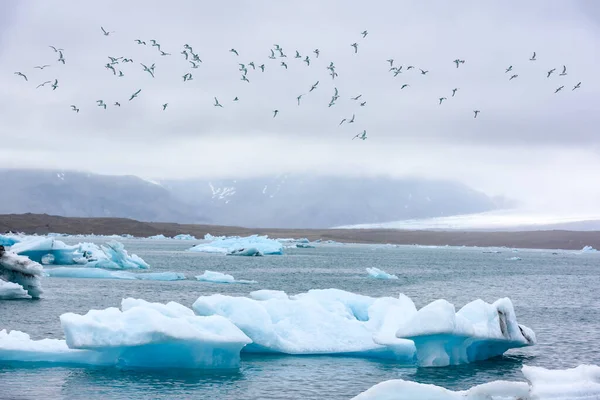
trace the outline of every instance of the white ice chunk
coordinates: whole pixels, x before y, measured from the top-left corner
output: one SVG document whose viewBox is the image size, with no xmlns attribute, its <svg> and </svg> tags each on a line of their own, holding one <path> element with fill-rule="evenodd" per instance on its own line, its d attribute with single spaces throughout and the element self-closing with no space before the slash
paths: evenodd
<svg viewBox="0 0 600 400">
<path fill-rule="evenodd" d="M 43 292 L 41 284 L 41 279 L 43 271 L 43 267 L 38 263 L 33 261 L 26 257 L 18 255 L 10 251 L 3 251 L 0 257 L 0 281 L 5 282 L 11 282 L 20 286 L 27 294 L 33 298 L 39 298 Z M 4 283 L 2 283 L 6 297 L 4 298 L 9 298 L 9 291 L 13 294 L 19 294 L 18 289 L 13 285 L 8 286 Z"/>
<path fill-rule="evenodd" d="M 529 398 L 533 399 L 572 400 L 582 399 L 591 400 L 596 400 L 600 399 L 600 367 L 595 365 L 581 365 L 575 368 L 563 370 L 549 370 L 539 367 L 527 366 L 523 366 L 522 371 L 531 386 Z"/>
<path fill-rule="evenodd" d="M 207 234 L 205 237 L 206 243 L 199 244 L 191 248 L 190 251 L 197 252 L 230 254 L 243 253 L 239 255 L 254 255 L 258 252 L 265 255 L 278 255 L 283 254 L 283 246 L 279 241 L 270 239 L 266 236 L 262 236 L 254 235 L 246 237 L 214 237 Z M 250 253 L 249 249 L 253 249 Z"/>
<path fill-rule="evenodd" d="M 188 234 L 179 234 L 175 236 L 174 235 L 173 239 L 178 240 L 197 240 L 197 238 L 192 235 Z"/>
<path fill-rule="evenodd" d="M 19 299 L 26 298 L 30 298 L 28 292 L 20 285 L 16 283 L 11 282 L 7 282 L 1 279 L 0 280 L 0 300 Z"/>
<path fill-rule="evenodd" d="M 256 281 L 246 280 L 237 280 L 231 275 L 218 272 L 214 271 L 205 270 L 205 271 L 202 275 L 196 276 L 196 279 L 200 281 L 210 282 L 217 283 L 240 283 L 247 284 L 256 283 Z"/>
<path fill-rule="evenodd" d="M 97 268 L 58 267 L 54 268 L 47 268 L 44 270 L 44 274 L 49 277 L 70 278 L 104 279 L 138 280 L 172 281 L 181 280 L 187 279 L 183 273 L 170 272 L 146 273 L 134 273 L 127 271 L 113 271 Z"/>
<path fill-rule="evenodd" d="M 387 280 L 391 280 L 398 279 L 397 275 L 390 274 L 380 269 L 373 267 L 371 268 L 367 267 L 366 270 L 370 277 L 377 279 Z"/>
</svg>

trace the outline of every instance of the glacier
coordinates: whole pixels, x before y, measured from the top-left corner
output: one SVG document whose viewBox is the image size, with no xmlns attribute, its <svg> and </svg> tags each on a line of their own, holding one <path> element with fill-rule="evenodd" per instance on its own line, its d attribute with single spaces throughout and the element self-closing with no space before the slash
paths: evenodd
<svg viewBox="0 0 600 400">
<path fill-rule="evenodd" d="M 193 252 L 216 253 L 236 255 L 245 255 L 254 256 L 259 254 L 266 255 L 279 255 L 283 254 L 283 247 L 282 243 L 276 240 L 270 239 L 266 236 L 253 235 L 246 237 L 232 236 L 234 237 L 214 237 L 207 234 L 205 237 L 205 243 L 200 243 L 188 250 Z"/>
<path fill-rule="evenodd" d="M 246 280 L 237 280 L 231 275 L 218 272 L 214 271 L 205 270 L 205 272 L 201 275 L 196 276 L 196 279 L 200 281 L 210 282 L 217 283 L 237 283 L 248 284 L 257 283 L 256 281 Z"/>
<path fill-rule="evenodd" d="M 40 237 L 42 238 L 29 237 L 11 247 L 11 251 L 26 256 L 32 260 L 41 263 L 59 265 L 78 265 L 95 268 L 114 269 L 146 269 L 150 267 L 142 258 L 134 254 L 129 255 L 122 243 L 113 240 L 103 245 L 99 246 L 93 243 L 86 242 L 73 245 L 68 245 L 61 241 L 52 238 Z"/>
<path fill-rule="evenodd" d="M 166 281 L 186 280 L 186 276 L 182 273 L 173 272 L 139 273 L 134 273 L 127 271 L 111 270 L 107 270 L 99 268 L 58 267 L 53 268 L 46 268 L 44 271 L 44 276 L 60 278 L 76 278 L 99 279 L 143 280 Z"/>
<path fill-rule="evenodd" d="M 41 283 L 41 279 L 43 272 L 43 266 L 36 262 L 26 257 L 18 255 L 10 251 L 6 251 L 3 246 L 0 246 L 0 298 L 5 299 L 21 298 L 25 297 L 38 298 L 43 292 Z M 26 296 L 23 296 L 25 291 Z"/>
<path fill-rule="evenodd" d="M 388 280 L 394 280 L 399 278 L 396 275 L 390 274 L 380 269 L 373 267 L 371 268 L 367 267 L 366 270 L 370 277 L 377 279 Z"/>
<path fill-rule="evenodd" d="M 402 294 L 397 298 L 387 297 L 375 298 L 335 289 L 315 290 L 291 296 L 279 291 L 260 291 L 250 293 L 250 297 L 235 297 L 218 294 L 199 297 L 192 306 L 195 313 L 202 316 L 219 315 L 227 318 L 252 339 L 252 343 L 243 348 L 243 352 L 288 354 L 297 355 L 332 354 L 393 359 L 410 365 L 437 366 L 461 364 L 501 355 L 508 349 L 533 345 L 536 341 L 535 335 L 531 329 L 517 323 L 512 304 L 509 299 L 501 299 L 492 305 L 479 300 L 466 304 L 457 314 L 452 305 L 444 300 L 434 302 L 418 311 L 411 299 Z"/>
<path fill-rule="evenodd" d="M 562 370 L 552 370 L 526 365 L 522 367 L 522 372 L 527 382 L 495 381 L 476 386 L 464 391 L 452 391 L 435 385 L 418 383 L 399 379 L 382 382 L 353 398 L 353 400 L 418 400 L 422 399 L 433 400 L 575 400 L 600 400 L 600 367 L 593 365 L 581 365 L 574 368 Z"/>
<path fill-rule="evenodd" d="M 61 314 L 60 319 L 66 340 L 53 339 L 31 340 L 28 334 L 17 331 L 0 330 L 0 361 L 43 362 L 57 364 L 103 365 L 124 368 L 201 368 L 206 369 L 239 368 L 240 350 L 252 340 L 225 318 L 217 316 L 205 317 L 196 316 L 192 310 L 175 302 L 165 304 L 148 302 L 138 299 L 122 299 L 121 308 L 109 308 L 102 310 L 90 310 L 85 316 L 72 313 Z"/>
</svg>

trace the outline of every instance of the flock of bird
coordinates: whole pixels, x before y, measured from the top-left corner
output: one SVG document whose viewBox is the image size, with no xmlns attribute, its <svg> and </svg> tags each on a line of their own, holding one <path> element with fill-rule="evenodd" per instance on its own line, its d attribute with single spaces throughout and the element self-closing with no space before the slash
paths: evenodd
<svg viewBox="0 0 600 400">
<path fill-rule="evenodd" d="M 126 76 L 119 68 L 120 64 L 134 63 L 133 59 L 122 57 L 114 57 L 108 56 L 109 61 L 103 66 L 115 76 L 120 78 Z M 190 69 L 198 69 L 203 61 L 189 44 L 185 44 L 180 54 L 190 65 Z M 275 44 L 270 50 L 269 60 L 280 60 L 280 67 L 288 69 L 288 63 L 284 60 L 289 58 L 281 45 Z M 251 83 L 248 77 L 249 67 L 253 70 L 259 70 L 264 73 L 266 68 L 265 64 L 256 65 L 253 61 L 246 64 L 238 62 L 241 75 L 240 81 Z M 394 59 L 388 59 L 389 70 L 395 78 L 403 72 L 403 65 L 394 66 Z M 140 63 L 143 72 L 154 78 L 156 66 L 155 62 L 150 66 Z M 172 54 L 162 50 L 160 43 L 153 39 L 149 41 L 151 47 L 156 47 L 161 58 Z M 43 82 L 36 86 L 36 90 L 49 84 L 53 91 L 59 88 L 59 83 L 58 79 Z M 64 49 L 49 46 L 58 56 L 57 62 L 65 65 Z M 308 54 L 304 57 L 296 50 L 293 59 L 299 59 L 307 65 L 311 66 L 311 58 Z M 303 97 L 317 89 L 320 82 L 316 81 L 310 88 L 307 93 L 300 94 L 296 99 L 299 107 Z M 334 62 L 330 62 L 327 69 L 333 81 L 338 75 Z M 508 79 L 510 81 L 519 77 L 511 65 L 505 69 L 505 74 L 511 73 Z M 361 107 L 365 107 L 367 102 L 362 100 L 362 94 L 349 98 Z M 334 93 L 327 107 L 332 107 L 340 97 L 338 89 L 334 87 Z M 338 125 L 355 123 L 356 113 L 350 118 L 344 118 Z M 367 131 L 363 130 L 351 139 L 367 140 Z M 183 82 L 188 82 L 194 79 L 191 71 L 182 76 Z M 106 110 L 108 105 L 104 100 L 97 100 L 96 105 Z M 139 96 L 143 89 L 139 89 L 128 98 L 130 102 Z M 453 62 L 457 68 L 465 64 L 465 60 L 457 58 Z M 29 80 L 26 74 L 19 71 L 13 73 L 28 82 Z M 350 45 L 353 49 L 355 54 L 358 53 L 359 43 L 355 42 Z M 108 31 L 101 27 L 102 34 L 107 37 L 116 32 Z M 134 39 L 138 45 L 147 46 L 146 40 Z M 223 106 L 215 96 L 213 106 L 223 108 Z M 563 66 L 559 76 L 567 76 L 567 67 Z M 235 57 L 239 57 L 239 53 L 234 47 L 229 50 Z M 321 51 L 317 48 L 311 53 L 318 59 Z M 42 70 L 52 66 L 48 64 L 33 67 Z M 556 72 L 556 67 L 547 72 L 547 79 Z M 419 68 L 421 76 L 427 75 L 430 71 Z M 80 109 L 75 105 L 70 105 L 72 111 L 79 113 Z M 416 70 L 415 66 L 407 65 L 404 71 Z M 460 88 L 453 88 L 451 97 L 455 97 Z M 272 112 L 274 119 L 281 112 L 276 108 Z M 563 90 L 566 86 L 562 85 L 555 89 L 555 94 Z M 529 61 L 537 61 L 537 55 L 535 51 Z M 359 34 L 365 39 L 369 32 L 365 30 Z M 572 91 L 580 88 L 582 82 L 578 82 L 572 89 Z M 443 96 L 438 99 L 440 105 L 448 99 Z M 168 102 L 161 105 L 163 112 L 168 108 Z M 480 110 L 473 110 L 474 118 L 478 117 Z M 402 84 L 400 90 L 408 88 L 410 84 Z M 120 102 L 114 102 L 113 107 L 121 107 Z M 236 97 L 232 100 L 237 103 L 240 99 Z"/>
</svg>

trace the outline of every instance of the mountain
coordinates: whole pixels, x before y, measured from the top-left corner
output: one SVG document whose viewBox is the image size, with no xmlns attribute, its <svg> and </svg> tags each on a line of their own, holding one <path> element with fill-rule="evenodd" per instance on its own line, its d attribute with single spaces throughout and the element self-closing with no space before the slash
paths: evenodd
<svg viewBox="0 0 600 400">
<path fill-rule="evenodd" d="M 112 217 L 129 218 L 141 221 L 196 223 L 272 228 L 325 228 L 334 226 L 385 222 L 406 219 L 436 217 L 490 211 L 498 208 L 496 200 L 459 183 L 438 180 L 346 177 L 297 175 L 285 174 L 280 176 L 230 180 L 226 179 L 212 180 L 200 179 L 153 182 L 133 176 L 111 176 L 65 171 L 0 169 L 0 214 L 34 213 L 73 217 Z"/>
<path fill-rule="evenodd" d="M 324 228 L 342 225 L 385 222 L 405 219 L 434 217 L 490 211 L 497 208 L 495 200 L 462 184 L 454 182 L 408 178 L 399 179 L 382 177 L 371 178 L 296 175 L 284 174 L 276 177 L 227 180 L 209 180 L 201 179 L 177 181 L 164 181 L 160 183 L 182 201 L 194 205 L 218 224 L 252 227 L 291 228 Z"/>
<path fill-rule="evenodd" d="M 38 213 L 71 217 L 124 217 L 143 221 L 205 223 L 210 221 L 198 212 L 196 208 L 182 202 L 161 186 L 133 176 L 110 176 L 64 171 L 0 169 L 0 214 Z"/>
</svg>

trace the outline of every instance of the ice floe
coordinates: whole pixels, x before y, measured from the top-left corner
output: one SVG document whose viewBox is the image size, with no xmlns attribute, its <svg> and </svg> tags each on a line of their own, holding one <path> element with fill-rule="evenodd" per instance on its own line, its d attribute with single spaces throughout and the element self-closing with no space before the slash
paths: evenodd
<svg viewBox="0 0 600 400">
<path fill-rule="evenodd" d="M 142 258 L 134 254 L 128 254 L 122 243 L 113 240 L 103 245 L 98 245 L 86 242 L 73 245 L 68 245 L 61 241 L 51 238 L 44 238 L 28 237 L 27 239 L 20 242 L 11 247 L 11 251 L 26 256 L 32 260 L 41 263 L 59 265 L 79 265 L 87 267 L 110 269 L 145 269 L 150 267 Z"/>
<path fill-rule="evenodd" d="M 43 292 L 41 283 L 41 279 L 43 271 L 42 265 L 23 256 L 18 255 L 10 251 L 6 251 L 4 247 L 0 247 L 0 298 L 6 299 L 17 298 L 23 298 L 23 292 L 26 292 L 27 297 L 38 298 Z M 21 287 L 20 291 L 17 286 Z"/>
<path fill-rule="evenodd" d="M 200 281 L 210 282 L 217 283 L 237 283 L 248 284 L 257 283 L 256 281 L 246 280 L 237 280 L 231 275 L 213 271 L 206 270 L 202 275 L 196 276 L 196 279 Z"/>
<path fill-rule="evenodd" d="M 523 366 L 522 370 L 527 382 L 495 381 L 473 387 L 469 390 L 459 391 L 453 391 L 434 385 L 418 383 L 399 379 L 382 382 L 353 398 L 353 400 L 418 400 L 422 399 L 431 400 L 596 400 L 600 399 L 600 367 L 593 365 L 581 365 L 575 368 L 562 370 L 549 370 L 541 367 Z"/>
<path fill-rule="evenodd" d="M 122 301 L 121 308 L 108 308 L 104 310 L 91 310 L 85 315 L 69 313 L 61 315 L 60 319 L 66 340 L 51 339 L 31 340 L 28 334 L 17 331 L 0 330 L 0 361 L 43 362 L 65 364 L 108 365 L 125 368 L 135 367 L 148 368 L 238 368 L 240 360 L 240 350 L 251 341 L 246 335 L 225 318 L 219 316 L 201 317 L 195 315 L 192 310 L 180 304 L 172 302 L 166 304 L 154 303 L 129 298 Z"/>
<path fill-rule="evenodd" d="M 192 307 L 197 314 L 202 316 L 219 315 L 226 317 L 251 338 L 253 343 L 243 349 L 247 352 L 297 354 L 341 354 L 368 357 L 388 358 L 411 364 L 423 366 L 437 366 L 466 363 L 500 355 L 511 348 L 535 345 L 535 334 L 529 328 L 517 324 L 512 305 L 509 299 L 502 299 L 491 305 L 480 300 L 468 304 L 456 314 L 453 305 L 443 300 L 436 301 L 418 311 L 412 301 L 407 296 L 374 298 L 334 289 L 314 290 L 289 297 L 284 292 L 262 291 L 251 293 L 249 298 L 217 295 L 199 297 Z"/>
<path fill-rule="evenodd" d="M 369 276 L 376 279 L 389 280 L 394 280 L 399 278 L 396 275 L 390 274 L 380 269 L 373 267 L 371 268 L 367 267 L 366 270 Z"/>
<path fill-rule="evenodd" d="M 205 237 L 205 243 L 201 243 L 188 250 L 194 252 L 216 253 L 254 256 L 259 254 L 266 255 L 279 255 L 283 254 L 283 245 L 277 240 L 270 239 L 266 236 L 253 235 L 246 237 L 214 237 L 207 234 Z"/>
<path fill-rule="evenodd" d="M 64 278 L 112 279 L 131 280 L 144 280 L 167 281 L 185 280 L 186 276 L 182 273 L 172 272 L 140 273 L 133 273 L 128 271 L 108 270 L 97 268 L 58 267 L 53 268 L 46 268 L 44 271 L 44 275 L 49 277 Z"/>
</svg>

